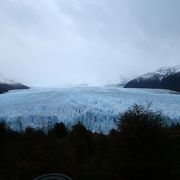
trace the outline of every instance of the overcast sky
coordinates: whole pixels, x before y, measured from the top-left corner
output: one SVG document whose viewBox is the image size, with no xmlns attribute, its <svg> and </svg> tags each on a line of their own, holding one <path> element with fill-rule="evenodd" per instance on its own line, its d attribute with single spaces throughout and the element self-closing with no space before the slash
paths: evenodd
<svg viewBox="0 0 180 180">
<path fill-rule="evenodd" d="M 146 72 L 155 70 L 162 66 L 171 66 L 180 64 L 180 0 L 0 0 L 0 72 L 17 81 L 34 86 L 40 86 L 64 84 L 77 84 L 86 83 L 94 85 L 117 81 L 120 77 L 129 78 L 142 74 Z"/>
</svg>

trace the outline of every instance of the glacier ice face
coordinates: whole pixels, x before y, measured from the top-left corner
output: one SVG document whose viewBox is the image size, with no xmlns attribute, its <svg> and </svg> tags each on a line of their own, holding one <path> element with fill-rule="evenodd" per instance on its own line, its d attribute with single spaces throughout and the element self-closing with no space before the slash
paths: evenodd
<svg viewBox="0 0 180 180">
<path fill-rule="evenodd" d="M 69 126 L 74 124 L 79 121 L 83 122 L 87 128 L 93 131 L 102 132 L 106 133 L 113 128 L 116 127 L 117 117 L 134 103 L 143 104 L 152 103 L 152 109 L 156 111 L 162 111 L 164 114 L 172 119 L 179 121 L 180 119 L 180 97 L 179 95 L 167 90 L 132 89 L 126 89 L 115 87 L 70 87 L 68 88 L 34 88 L 27 90 L 12 91 L 6 94 L 0 95 L 0 121 L 5 120 L 13 129 L 20 130 L 29 126 L 37 128 L 43 128 L 45 129 L 57 122 L 63 122 Z"/>
</svg>

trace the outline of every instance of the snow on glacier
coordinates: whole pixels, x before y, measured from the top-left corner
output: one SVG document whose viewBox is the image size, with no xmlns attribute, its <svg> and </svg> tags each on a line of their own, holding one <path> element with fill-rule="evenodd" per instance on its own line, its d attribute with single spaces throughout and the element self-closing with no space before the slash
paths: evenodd
<svg viewBox="0 0 180 180">
<path fill-rule="evenodd" d="M 52 125 L 56 122 L 64 122 L 70 126 L 79 121 L 83 122 L 86 127 L 94 131 L 103 132 L 107 133 L 111 129 L 115 127 L 118 115 L 128 109 L 133 103 L 142 104 L 152 103 L 152 109 L 155 111 L 162 111 L 167 116 L 174 120 L 179 121 L 180 119 L 180 95 L 167 90 L 132 89 L 125 89 L 117 87 L 71 87 L 67 88 L 34 88 L 27 90 L 12 91 L 8 93 L 0 95 L 0 121 L 5 120 L 12 128 L 18 130 L 30 126 L 37 128 L 45 128 Z"/>
</svg>

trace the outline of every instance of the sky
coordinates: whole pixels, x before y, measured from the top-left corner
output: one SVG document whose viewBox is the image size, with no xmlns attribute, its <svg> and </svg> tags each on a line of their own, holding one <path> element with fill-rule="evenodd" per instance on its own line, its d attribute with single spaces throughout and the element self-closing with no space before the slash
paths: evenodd
<svg viewBox="0 0 180 180">
<path fill-rule="evenodd" d="M 121 81 L 123 79 L 127 80 L 150 71 L 153 71 L 163 66 L 172 66 L 180 64 L 180 0 L 0 0 L 0 73 L 19 82 L 32 86 L 49 86 L 67 84 L 82 84 L 99 85 Z"/>
</svg>

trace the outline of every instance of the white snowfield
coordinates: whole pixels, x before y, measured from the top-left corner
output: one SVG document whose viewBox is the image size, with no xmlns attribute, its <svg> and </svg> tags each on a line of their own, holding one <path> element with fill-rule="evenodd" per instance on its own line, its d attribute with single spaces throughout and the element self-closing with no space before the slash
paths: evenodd
<svg viewBox="0 0 180 180">
<path fill-rule="evenodd" d="M 102 132 L 106 133 L 116 126 L 117 119 L 118 115 L 128 109 L 133 103 L 144 104 L 152 103 L 152 109 L 156 111 L 161 111 L 172 120 L 180 121 L 180 95 L 168 90 L 133 89 L 126 89 L 115 87 L 71 87 L 67 88 L 34 88 L 27 90 L 12 91 L 8 93 L 0 95 L 0 120 L 5 121 L 14 129 L 19 130 L 29 126 L 36 128 L 45 128 L 52 125 L 56 122 L 63 122 L 70 126 L 80 121 L 83 122 L 86 127 L 93 131 Z"/>
</svg>

